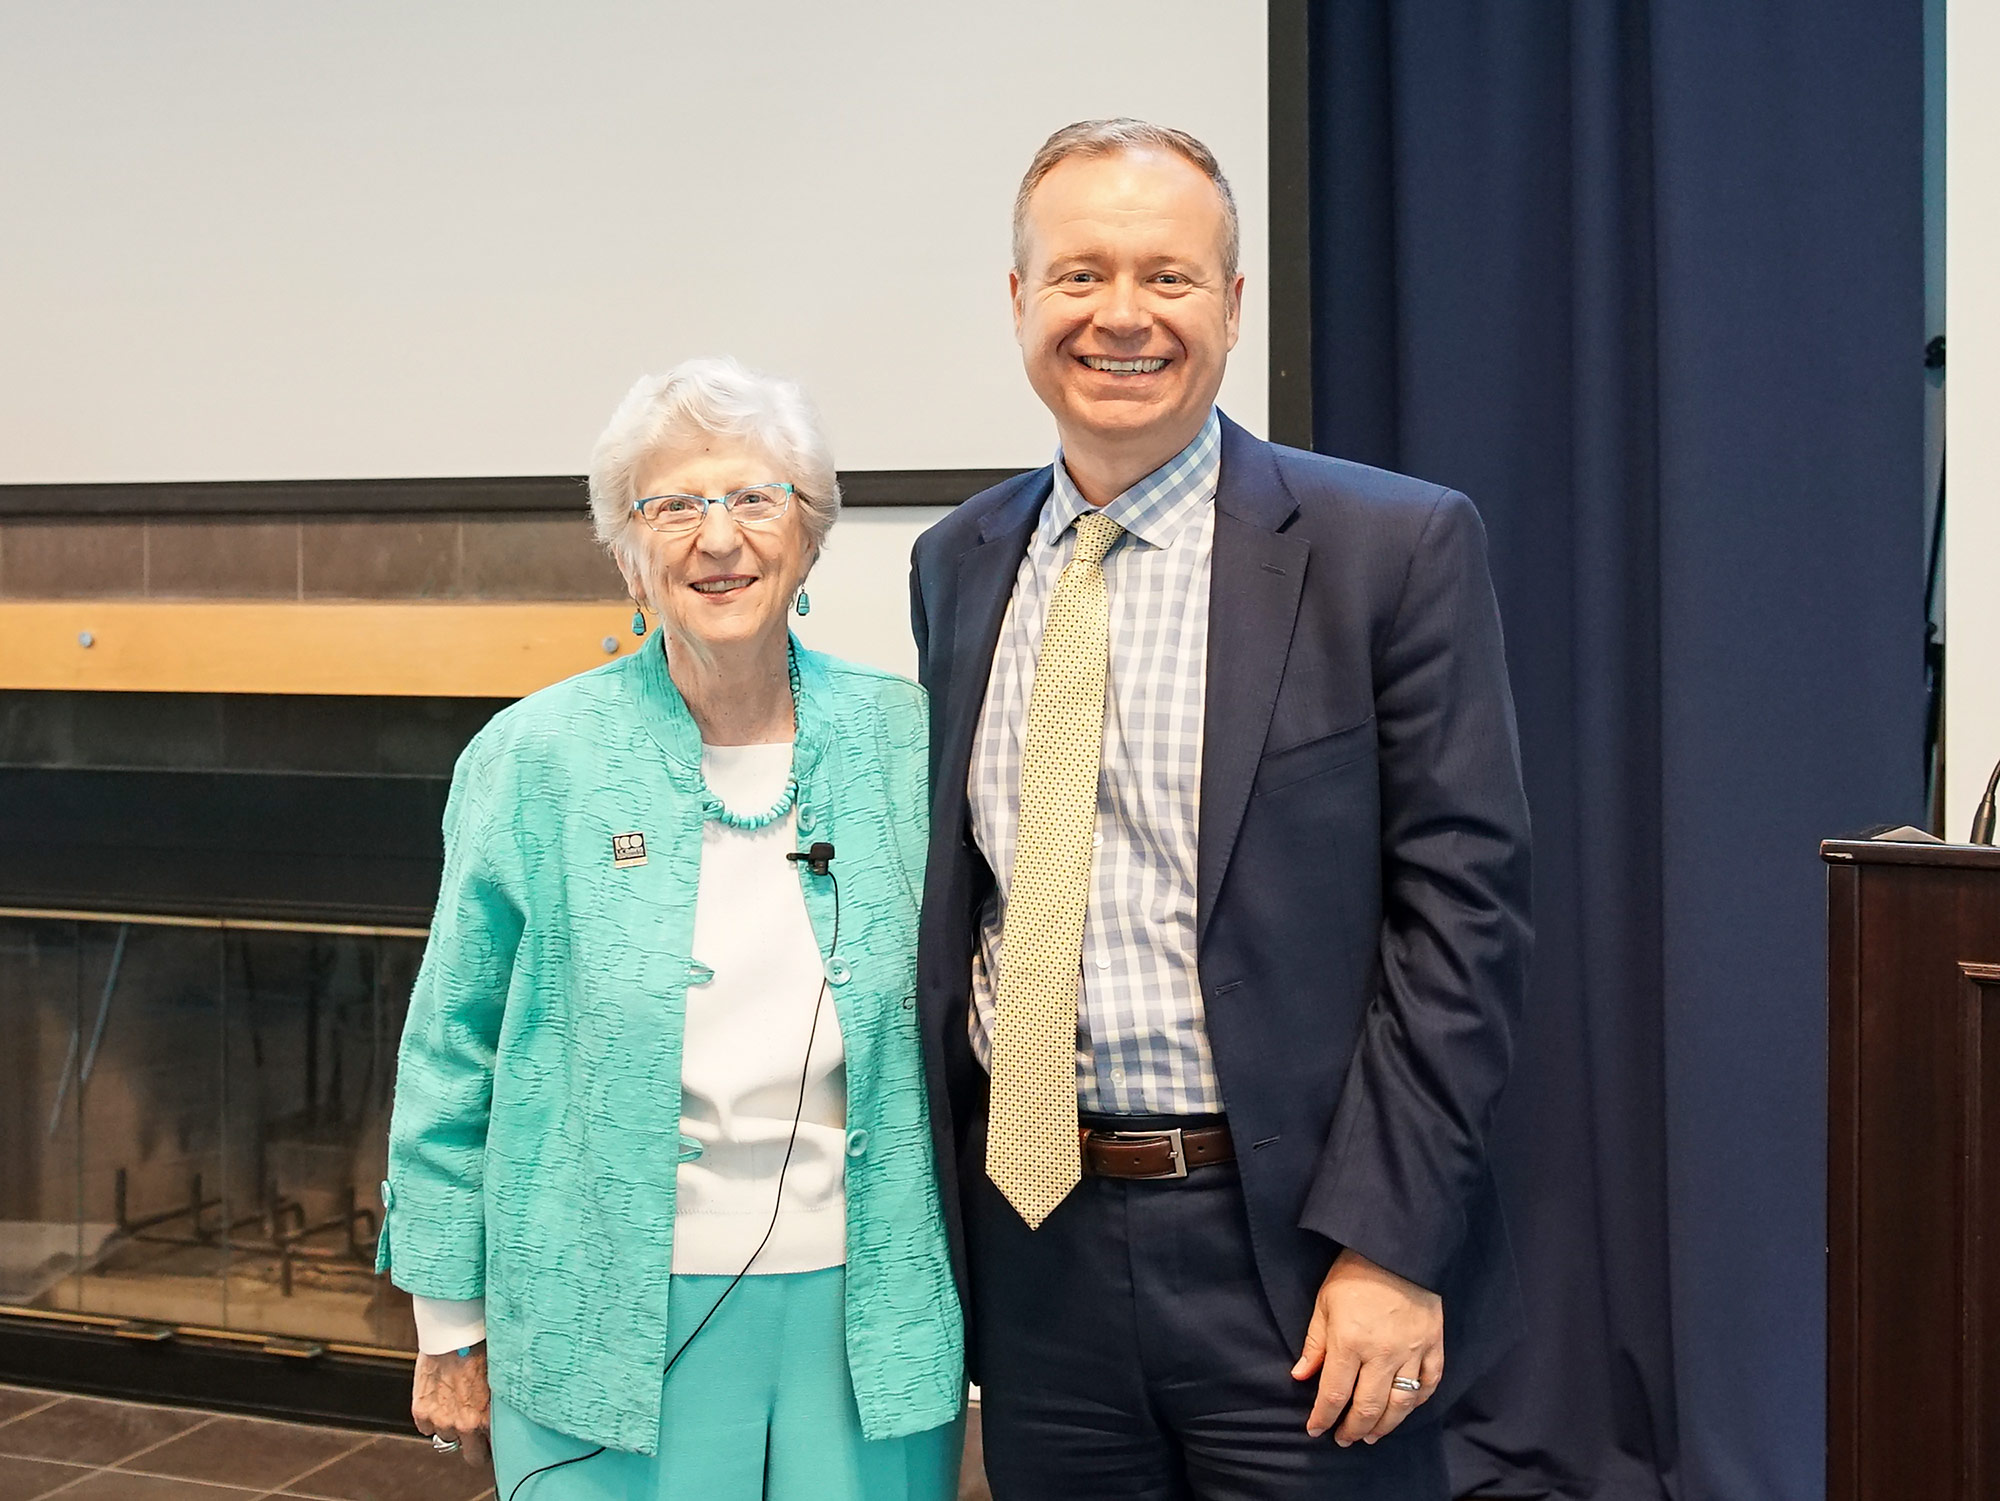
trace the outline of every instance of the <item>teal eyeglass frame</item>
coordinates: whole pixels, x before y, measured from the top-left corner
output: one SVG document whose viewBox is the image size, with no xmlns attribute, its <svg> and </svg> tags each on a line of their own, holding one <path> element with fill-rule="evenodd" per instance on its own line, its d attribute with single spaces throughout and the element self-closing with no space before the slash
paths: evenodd
<svg viewBox="0 0 2000 1501">
<path fill-rule="evenodd" d="M 656 531 L 696 531 L 705 521 L 709 507 L 720 505 L 728 516 L 739 525 L 758 526 L 777 520 L 788 511 L 795 495 L 795 487 L 789 482 L 774 481 L 734 489 L 721 496 L 708 496 L 676 492 L 639 498 L 633 502 L 633 511 L 644 524 Z M 691 524 L 664 529 L 646 516 L 644 507 L 651 501 L 678 500 L 700 502 L 700 509 Z M 766 517 L 746 518 L 737 515 L 734 502 L 745 495 L 773 490 L 782 491 L 785 502 L 776 513 Z"/>
</svg>

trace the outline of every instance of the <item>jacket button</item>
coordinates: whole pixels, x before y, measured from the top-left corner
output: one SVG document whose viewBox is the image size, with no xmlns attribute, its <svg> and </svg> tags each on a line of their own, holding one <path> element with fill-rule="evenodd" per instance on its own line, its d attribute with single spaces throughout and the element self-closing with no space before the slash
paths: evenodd
<svg viewBox="0 0 2000 1501">
<path fill-rule="evenodd" d="M 380 1200 L 385 1210 L 391 1207 L 393 1203 L 393 1193 L 391 1184 L 385 1179 L 380 1186 Z"/>
<path fill-rule="evenodd" d="M 802 831 L 809 831 L 813 829 L 816 821 L 814 810 L 810 804 L 801 803 L 797 810 L 797 827 Z"/>
<path fill-rule="evenodd" d="M 847 1132 L 846 1147 L 846 1155 L 851 1158 L 860 1158 L 866 1153 L 870 1134 L 864 1129 L 854 1129 Z"/>
<path fill-rule="evenodd" d="M 701 986 L 710 983 L 714 978 L 714 972 L 712 968 L 697 960 L 690 960 L 688 970 L 688 985 L 693 986 Z"/>
<path fill-rule="evenodd" d="M 844 959 L 837 955 L 828 961 L 825 970 L 827 980 L 836 986 L 845 984 L 851 977 L 852 971 Z"/>
<path fill-rule="evenodd" d="M 691 1136 L 683 1134 L 679 1140 L 679 1162 L 689 1162 L 699 1159 L 703 1154 L 705 1149 L 701 1141 Z"/>
</svg>

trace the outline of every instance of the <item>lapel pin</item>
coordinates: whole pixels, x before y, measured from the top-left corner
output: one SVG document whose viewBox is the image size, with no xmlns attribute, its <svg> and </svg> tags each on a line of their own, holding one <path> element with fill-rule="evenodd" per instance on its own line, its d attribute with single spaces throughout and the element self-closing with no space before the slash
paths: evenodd
<svg viewBox="0 0 2000 1501">
<path fill-rule="evenodd" d="M 639 832 L 615 834 L 612 839 L 613 863 L 615 868 L 629 868 L 646 865 L 647 861 L 644 834 Z"/>
</svg>

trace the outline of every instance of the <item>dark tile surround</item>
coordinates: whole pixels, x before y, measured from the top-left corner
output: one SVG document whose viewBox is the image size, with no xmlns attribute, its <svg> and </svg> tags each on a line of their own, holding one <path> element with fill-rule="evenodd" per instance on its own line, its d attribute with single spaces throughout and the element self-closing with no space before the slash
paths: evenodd
<svg viewBox="0 0 2000 1501">
<path fill-rule="evenodd" d="M 201 520 L 150 521 L 145 525 L 146 593 L 161 597 L 286 599 L 298 597 L 300 585 L 300 532 L 297 522 L 231 522 L 225 532 Z"/>
<path fill-rule="evenodd" d="M 445 597 L 454 593 L 459 577 L 462 524 L 450 518 L 428 518 L 420 520 L 386 519 L 302 522 L 300 527 L 301 587 L 306 598 L 366 598 Z"/>
<path fill-rule="evenodd" d="M 138 523 L 99 522 L 89 524 L 67 523 L 14 523 L 0 530 L 0 596 L 51 599 L 144 594 L 146 527 Z"/>
<path fill-rule="evenodd" d="M 616 569 L 593 538 L 587 512 L 572 515 L 460 516 L 286 520 L 203 518 L 118 521 L 11 522 L 0 526 L 0 598 L 314 599 L 597 600 L 621 598 L 625 591 Z"/>
</svg>

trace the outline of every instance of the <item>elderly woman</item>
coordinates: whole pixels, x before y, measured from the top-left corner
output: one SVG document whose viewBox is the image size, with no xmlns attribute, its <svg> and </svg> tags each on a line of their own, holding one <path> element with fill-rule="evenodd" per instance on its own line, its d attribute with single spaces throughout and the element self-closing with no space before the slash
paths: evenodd
<svg viewBox="0 0 2000 1501">
<path fill-rule="evenodd" d="M 962 1337 L 933 1166 L 914 1006 L 916 921 L 925 829 L 925 702 L 909 681 L 803 650 L 786 627 L 839 508 L 834 466 L 799 388 L 713 358 L 640 380 L 617 411 L 594 453 L 589 489 L 597 532 L 656 631 L 633 655 L 538 692 L 496 716 L 460 758 L 446 815 L 444 884 L 400 1053 L 379 1265 L 415 1297 L 420 1345 L 412 1412 L 437 1447 L 478 1453 L 488 1418 L 501 1498 L 927 1500 L 955 1494 L 962 1398 Z"/>
</svg>

